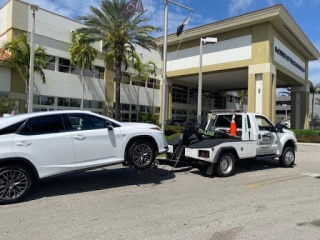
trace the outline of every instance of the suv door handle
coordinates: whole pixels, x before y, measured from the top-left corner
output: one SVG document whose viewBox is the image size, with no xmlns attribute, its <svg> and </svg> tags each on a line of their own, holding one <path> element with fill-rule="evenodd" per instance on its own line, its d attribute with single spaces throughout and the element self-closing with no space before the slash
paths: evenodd
<svg viewBox="0 0 320 240">
<path fill-rule="evenodd" d="M 31 145 L 31 142 L 17 142 L 16 145 L 19 146 L 25 147 Z"/>
<path fill-rule="evenodd" d="M 86 139 L 86 136 L 82 135 L 77 135 L 76 134 L 75 139 L 79 140 L 83 140 Z"/>
</svg>

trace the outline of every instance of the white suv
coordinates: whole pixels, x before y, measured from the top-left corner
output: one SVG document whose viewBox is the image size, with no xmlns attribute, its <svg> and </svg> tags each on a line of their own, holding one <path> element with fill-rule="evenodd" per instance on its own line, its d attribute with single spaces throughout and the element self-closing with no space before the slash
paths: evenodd
<svg viewBox="0 0 320 240">
<path fill-rule="evenodd" d="M 13 203 L 21 200 L 28 192 L 33 182 L 50 177 L 98 168 L 105 166 L 121 163 L 125 166 L 132 166 L 137 169 L 142 170 L 149 168 L 154 162 L 156 156 L 167 151 L 168 147 L 164 134 L 156 125 L 141 123 L 121 123 L 103 116 L 87 111 L 48 111 L 0 118 L 0 204 Z"/>
</svg>

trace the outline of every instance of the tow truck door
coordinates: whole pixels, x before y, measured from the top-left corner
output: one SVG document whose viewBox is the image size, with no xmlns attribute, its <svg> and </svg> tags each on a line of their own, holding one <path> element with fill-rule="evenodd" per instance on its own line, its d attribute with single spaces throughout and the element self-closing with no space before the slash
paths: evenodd
<svg viewBox="0 0 320 240">
<path fill-rule="evenodd" d="M 257 125 L 257 135 L 256 139 L 257 143 L 256 147 L 258 156 L 265 155 L 272 155 L 277 154 L 278 148 L 277 140 L 278 138 L 277 134 L 273 132 L 270 131 L 273 127 L 272 123 L 266 118 L 265 117 L 260 115 L 256 115 L 255 118 Z"/>
</svg>

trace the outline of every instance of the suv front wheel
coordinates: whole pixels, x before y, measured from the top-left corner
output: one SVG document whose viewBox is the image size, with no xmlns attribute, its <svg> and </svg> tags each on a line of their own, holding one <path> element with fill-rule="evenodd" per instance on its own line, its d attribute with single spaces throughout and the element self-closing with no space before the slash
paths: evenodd
<svg viewBox="0 0 320 240">
<path fill-rule="evenodd" d="M 129 148 L 129 152 L 128 154 L 129 158 L 129 162 L 135 169 L 140 170 L 144 170 L 150 167 L 154 161 L 155 159 L 155 149 L 153 145 L 153 144 L 146 140 L 142 139 L 134 142 Z"/>
<path fill-rule="evenodd" d="M 8 204 L 18 202 L 24 198 L 27 194 L 29 191 L 31 184 L 31 177 L 30 173 L 26 170 L 18 166 L 3 166 L 5 167 L 0 167 L 0 204 Z"/>
</svg>

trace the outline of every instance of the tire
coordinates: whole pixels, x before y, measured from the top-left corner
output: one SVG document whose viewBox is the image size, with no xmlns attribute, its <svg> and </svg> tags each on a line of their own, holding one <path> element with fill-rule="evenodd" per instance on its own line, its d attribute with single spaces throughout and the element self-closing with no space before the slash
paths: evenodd
<svg viewBox="0 0 320 240">
<path fill-rule="evenodd" d="M 146 140 L 142 139 L 134 142 L 129 148 L 128 157 L 129 155 L 129 162 L 135 169 L 140 170 L 144 170 L 150 168 L 150 166 L 154 163 L 155 159 L 155 148 L 153 144 Z"/>
<path fill-rule="evenodd" d="M 290 147 L 286 147 L 283 151 L 282 155 L 279 158 L 279 163 L 281 167 L 287 168 L 292 167 L 295 161 L 295 154 L 294 149 Z"/>
<path fill-rule="evenodd" d="M 219 159 L 215 165 L 215 172 L 218 177 L 228 177 L 234 174 L 235 168 L 235 156 L 231 153 L 222 153 L 219 157 Z"/>
<path fill-rule="evenodd" d="M 32 184 L 32 180 L 31 175 L 28 170 L 18 166 L 7 166 L 3 167 L 0 167 L 0 205 L 6 204 L 10 204 L 18 202 L 24 199 L 28 193 Z"/>
</svg>

